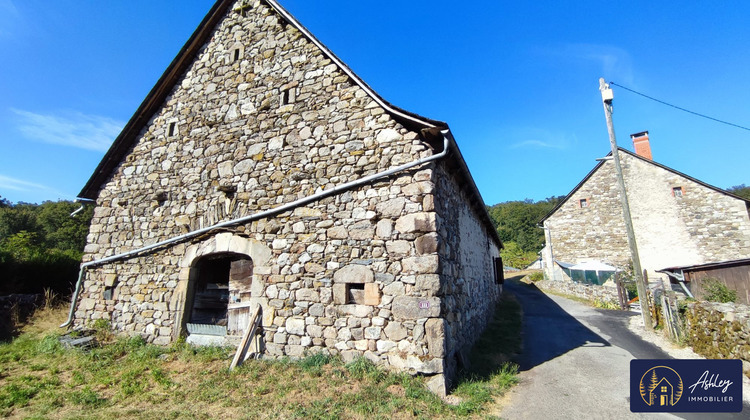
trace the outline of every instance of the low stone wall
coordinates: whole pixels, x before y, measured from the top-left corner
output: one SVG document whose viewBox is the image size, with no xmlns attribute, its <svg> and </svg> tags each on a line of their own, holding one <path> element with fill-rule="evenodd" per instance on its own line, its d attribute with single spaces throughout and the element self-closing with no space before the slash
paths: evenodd
<svg viewBox="0 0 750 420">
<path fill-rule="evenodd" d="M 610 303 L 615 305 L 619 305 L 618 290 L 614 287 L 577 283 L 572 281 L 548 280 L 544 280 L 533 283 L 540 289 L 554 291 L 560 293 L 574 296 L 592 301 L 598 301 L 604 303 Z"/>
<path fill-rule="evenodd" d="M 689 343 L 695 352 L 711 359 L 739 359 L 743 361 L 743 370 L 747 376 L 750 372 L 750 306 L 740 304 L 701 302 L 693 302 L 688 305 L 685 315 Z"/>
</svg>

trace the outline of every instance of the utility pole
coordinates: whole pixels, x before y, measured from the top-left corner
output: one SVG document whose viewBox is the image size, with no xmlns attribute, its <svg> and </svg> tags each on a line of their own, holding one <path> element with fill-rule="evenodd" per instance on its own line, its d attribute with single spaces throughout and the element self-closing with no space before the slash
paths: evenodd
<svg viewBox="0 0 750 420">
<path fill-rule="evenodd" d="M 612 118 L 612 107 L 613 93 L 609 85 L 605 82 L 604 78 L 599 78 L 599 88 L 601 93 L 607 125 L 614 164 L 619 186 L 621 202 L 629 247 L 633 264 L 633 269 L 638 292 L 642 315 L 646 330 L 652 330 L 653 328 L 647 294 L 647 289 L 644 282 L 636 240 L 630 212 L 626 189 L 619 157 L 619 153 L 616 141 Z"/>
</svg>

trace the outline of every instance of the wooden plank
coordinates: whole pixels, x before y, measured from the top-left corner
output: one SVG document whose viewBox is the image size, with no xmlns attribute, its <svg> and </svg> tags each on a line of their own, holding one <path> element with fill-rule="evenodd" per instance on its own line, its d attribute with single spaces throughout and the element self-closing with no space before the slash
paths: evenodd
<svg viewBox="0 0 750 420">
<path fill-rule="evenodd" d="M 242 340 L 239 345 L 236 353 L 230 366 L 230 370 L 233 369 L 244 361 L 248 346 L 251 340 L 252 336 L 254 336 L 258 326 L 258 322 L 257 321 L 262 307 L 258 305 L 253 314 L 251 318 Z"/>
</svg>

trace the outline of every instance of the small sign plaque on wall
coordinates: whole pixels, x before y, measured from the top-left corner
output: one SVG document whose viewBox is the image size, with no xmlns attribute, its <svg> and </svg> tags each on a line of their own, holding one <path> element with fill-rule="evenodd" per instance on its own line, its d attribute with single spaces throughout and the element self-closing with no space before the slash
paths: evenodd
<svg viewBox="0 0 750 420">
<path fill-rule="evenodd" d="M 419 304 L 419 308 L 422 309 L 429 309 L 430 305 L 430 302 L 428 301 L 420 301 Z"/>
</svg>

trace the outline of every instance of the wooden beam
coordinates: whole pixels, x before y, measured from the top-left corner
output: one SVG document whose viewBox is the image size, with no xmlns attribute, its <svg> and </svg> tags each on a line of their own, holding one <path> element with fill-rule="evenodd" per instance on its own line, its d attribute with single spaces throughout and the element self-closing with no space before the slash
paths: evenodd
<svg viewBox="0 0 750 420">
<path fill-rule="evenodd" d="M 255 334 L 258 328 L 258 319 L 261 309 L 261 305 L 258 305 L 249 321 L 248 326 L 239 345 L 236 353 L 230 366 L 230 370 L 241 364 L 245 360 L 245 356 L 252 338 Z"/>
</svg>

